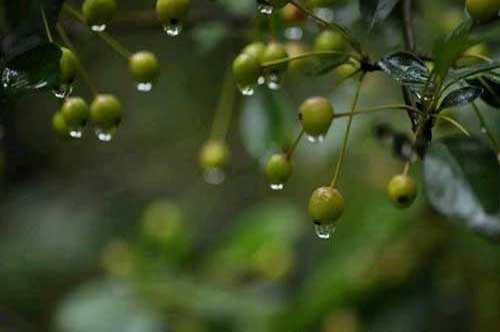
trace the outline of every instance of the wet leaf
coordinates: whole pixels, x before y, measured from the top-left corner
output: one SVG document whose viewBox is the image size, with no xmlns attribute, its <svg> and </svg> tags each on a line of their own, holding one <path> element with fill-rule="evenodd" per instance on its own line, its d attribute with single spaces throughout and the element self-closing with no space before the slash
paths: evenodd
<svg viewBox="0 0 500 332">
<path fill-rule="evenodd" d="M 440 110 L 449 108 L 454 107 L 458 107 L 466 105 L 472 102 L 479 97 L 480 97 L 483 92 L 483 88 L 470 86 L 466 87 L 460 88 L 451 92 L 445 97 L 441 103 L 439 108 Z"/>
<path fill-rule="evenodd" d="M 500 239 L 500 166 L 496 155 L 490 147 L 478 139 L 459 136 L 453 136 L 435 142 L 428 152 L 424 161 L 424 177 L 428 199 L 431 205 L 439 212 L 448 217 L 460 220 L 468 227 L 486 237 L 496 239 Z"/>
<path fill-rule="evenodd" d="M 486 103 L 491 106 L 496 108 L 500 108 L 500 80 L 497 78 L 483 75 L 476 78 L 467 80 L 467 83 L 473 86 L 479 87 L 483 89 L 483 93 L 480 98 Z"/>
<path fill-rule="evenodd" d="M 361 13 L 363 20 L 369 24 L 371 29 L 378 23 L 380 23 L 387 19 L 394 9 L 399 2 L 399 0 L 360 0 L 359 4 Z"/>
<path fill-rule="evenodd" d="M 421 60 L 412 54 L 404 52 L 398 52 L 389 55 L 380 60 L 378 63 L 382 70 L 393 79 L 398 82 L 405 85 L 422 85 L 426 83 L 429 78 L 429 73 L 427 68 Z"/>
</svg>

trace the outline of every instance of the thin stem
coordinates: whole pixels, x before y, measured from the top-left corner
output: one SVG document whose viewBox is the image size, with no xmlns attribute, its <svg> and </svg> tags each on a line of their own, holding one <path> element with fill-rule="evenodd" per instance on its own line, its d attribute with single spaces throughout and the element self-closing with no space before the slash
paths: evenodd
<svg viewBox="0 0 500 332">
<path fill-rule="evenodd" d="M 93 32 L 97 35 L 106 43 L 116 52 L 120 55 L 126 59 L 127 59 L 133 54 L 128 49 L 106 32 Z M 71 6 L 65 3 L 63 7 L 65 11 L 77 20 L 83 24 L 86 24 L 84 16 L 79 12 Z"/>
<path fill-rule="evenodd" d="M 454 126 L 467 136 L 469 136 L 470 138 L 471 135 L 467 129 L 465 129 L 465 127 L 458 122 L 452 118 L 447 116 L 437 114 L 432 116 L 435 118 L 440 119 L 441 119 L 448 122 Z"/>
<path fill-rule="evenodd" d="M 297 147 L 305 133 L 304 130 L 301 130 L 301 131 L 293 143 L 288 150 L 286 154 L 287 159 L 290 160 L 295 152 Z"/>
<path fill-rule="evenodd" d="M 95 96 L 98 94 L 98 90 L 91 80 L 90 76 L 85 68 L 82 63 L 76 49 L 67 35 L 61 24 L 57 23 L 56 28 L 60 37 L 63 42 L 73 53 L 77 59 L 78 65 L 78 71 L 81 76 L 93 95 Z"/>
<path fill-rule="evenodd" d="M 385 105 L 367 108 L 361 109 L 357 109 L 355 113 L 353 114 L 349 112 L 347 113 L 336 113 L 334 116 L 335 119 L 360 115 L 367 114 L 384 111 L 389 110 L 403 110 L 415 113 L 419 113 L 421 111 L 420 110 L 411 106 L 401 104 L 397 104 L 391 105 L 393 104 L 389 105 Z"/>
<path fill-rule="evenodd" d="M 40 2 L 40 8 L 42 19 L 47 36 L 50 43 L 53 43 L 53 39 L 52 35 L 47 19 L 44 7 L 42 2 Z"/>
<path fill-rule="evenodd" d="M 343 140 L 343 144 L 341 150 L 340 156 L 337 162 L 335 171 L 334 176 L 330 185 L 333 188 L 335 188 L 339 177 L 347 149 L 348 140 L 352 124 L 353 118 L 359 98 L 363 79 L 364 77 L 364 73 L 360 78 L 358 82 L 350 113 L 348 122 Z"/>
<path fill-rule="evenodd" d="M 320 52 L 310 52 L 302 54 L 292 57 L 285 58 L 273 61 L 263 63 L 261 66 L 264 69 L 286 63 L 310 57 L 319 56 L 337 55 L 341 55 L 348 56 L 358 61 L 362 61 L 359 57 L 354 54 L 348 52 L 336 51 L 322 51 Z"/>
<path fill-rule="evenodd" d="M 403 0 L 402 9 L 403 13 L 404 37 L 406 49 L 411 52 L 414 52 L 416 48 L 415 35 L 415 31 L 413 23 L 412 0 Z"/>
<path fill-rule="evenodd" d="M 226 71 L 222 88 L 222 93 L 217 108 L 212 126 L 210 137 L 213 139 L 225 140 L 228 131 L 232 116 L 232 114 L 236 97 L 236 92 L 235 87 L 232 76 L 231 66 L 228 66 L 228 68 Z"/>
<path fill-rule="evenodd" d="M 404 176 L 407 176 L 409 172 L 411 166 L 411 162 L 409 161 L 407 161 L 404 166 L 403 173 Z"/>
<path fill-rule="evenodd" d="M 496 152 L 500 152 L 500 148 L 496 139 L 486 123 L 485 118 L 484 118 L 475 102 L 472 102 L 472 107 L 480 123 L 481 129 L 487 136 L 488 137 Z"/>
<path fill-rule="evenodd" d="M 494 61 L 493 59 L 488 57 L 484 55 L 478 54 L 463 54 L 458 61 L 460 61 L 460 59 L 467 59 L 467 58 L 480 60 L 481 61 L 489 63 L 493 63 Z"/>
</svg>

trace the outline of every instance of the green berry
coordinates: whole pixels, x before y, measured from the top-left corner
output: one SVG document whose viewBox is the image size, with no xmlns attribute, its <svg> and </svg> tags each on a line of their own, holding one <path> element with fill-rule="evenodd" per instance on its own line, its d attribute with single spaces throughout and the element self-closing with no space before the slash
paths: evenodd
<svg viewBox="0 0 500 332">
<path fill-rule="evenodd" d="M 269 43 L 266 48 L 262 56 L 262 63 L 273 62 L 286 59 L 289 57 L 285 46 L 280 43 L 272 41 L 274 42 Z M 272 71 L 286 71 L 289 63 L 285 62 L 279 65 L 273 66 Z"/>
<path fill-rule="evenodd" d="M 340 81 L 346 79 L 350 77 L 360 69 L 358 67 L 350 63 L 346 63 L 339 66 L 335 69 L 335 73 Z"/>
<path fill-rule="evenodd" d="M 245 88 L 255 86 L 261 74 L 260 71 L 260 63 L 258 59 L 254 56 L 246 53 L 241 53 L 234 61 L 232 66 L 233 74 L 234 78 L 236 82 L 241 88 Z"/>
<path fill-rule="evenodd" d="M 481 23 L 486 23 L 491 21 L 498 17 L 498 13 L 500 9 L 500 0 L 466 0 L 466 7 L 468 12 L 473 19 Z"/>
<path fill-rule="evenodd" d="M 268 161 L 265 168 L 265 174 L 268 180 L 271 185 L 278 185 L 282 186 L 283 184 L 287 182 L 291 175 L 292 171 L 292 164 L 286 154 L 274 154 Z"/>
<path fill-rule="evenodd" d="M 256 58 L 259 62 L 260 64 L 262 61 L 263 55 L 265 51 L 266 47 L 264 43 L 260 42 L 253 42 L 245 47 L 241 53 L 244 53 L 252 56 Z"/>
<path fill-rule="evenodd" d="M 304 131 L 307 135 L 314 137 L 323 136 L 328 132 L 334 117 L 334 110 L 329 100 L 323 97 L 311 97 L 302 103 L 300 107 L 299 117 Z"/>
<path fill-rule="evenodd" d="M 200 152 L 199 159 L 200 165 L 202 169 L 207 170 L 217 169 L 221 169 L 225 168 L 229 160 L 230 154 L 229 149 L 225 143 L 221 141 L 215 140 L 210 140 L 203 146 Z"/>
<path fill-rule="evenodd" d="M 156 81 L 159 75 L 159 65 L 158 61 L 156 57 L 152 52 L 146 51 L 141 51 L 132 55 L 129 59 L 129 70 L 132 76 L 137 82 L 142 83 L 151 83 Z"/>
<path fill-rule="evenodd" d="M 311 62 L 311 57 L 305 57 L 303 58 L 294 60 L 289 62 L 289 71 L 292 73 L 298 73 L 303 71 Z M 302 44 L 298 42 L 291 42 L 286 45 L 287 52 L 291 58 L 303 55 L 308 52 L 307 51 L 306 47 Z"/>
<path fill-rule="evenodd" d="M 92 122 L 95 127 L 101 130 L 110 130 L 117 127 L 121 121 L 122 115 L 122 106 L 119 100 L 115 96 L 107 94 L 100 94 L 95 98 L 90 107 L 90 117 Z"/>
<path fill-rule="evenodd" d="M 332 30 L 325 30 L 319 34 L 316 38 L 314 44 L 314 52 L 326 52 L 337 51 L 342 50 L 346 48 L 346 43 L 344 38 L 340 32 Z"/>
<path fill-rule="evenodd" d="M 340 218 L 343 213 L 345 204 L 343 197 L 337 189 L 330 187 L 320 187 L 314 191 L 310 199 L 308 211 L 315 224 L 324 225 L 332 224 Z"/>
<path fill-rule="evenodd" d="M 61 83 L 66 84 L 71 84 L 74 80 L 76 76 L 79 64 L 77 58 L 73 52 L 67 48 L 61 46 L 61 52 L 62 52 L 60 60 Z"/>
<path fill-rule="evenodd" d="M 53 115 L 52 122 L 52 128 L 54 132 L 58 137 L 66 139 L 70 137 L 70 130 L 67 125 L 65 120 L 64 117 L 61 112 L 57 112 Z"/>
<path fill-rule="evenodd" d="M 178 25 L 185 20 L 189 10 L 191 0 L 158 0 L 156 4 L 156 11 L 159 19 L 162 24 L 167 25 Z"/>
<path fill-rule="evenodd" d="M 402 208 L 406 208 L 410 206 L 414 201 L 417 195 L 417 186 L 415 181 L 410 177 L 406 175 L 397 175 L 391 179 L 388 185 L 387 189 L 389 198 L 393 202 L 395 206 Z"/>
<path fill-rule="evenodd" d="M 108 24 L 116 12 L 117 10 L 117 4 L 115 0 L 85 0 L 82 6 L 82 12 L 89 26 L 100 26 Z"/>
<path fill-rule="evenodd" d="M 89 116 L 89 108 L 85 100 L 79 97 L 72 97 L 66 99 L 61 109 L 61 113 L 67 125 L 70 129 L 79 129 L 85 126 L 88 120 Z"/>
</svg>

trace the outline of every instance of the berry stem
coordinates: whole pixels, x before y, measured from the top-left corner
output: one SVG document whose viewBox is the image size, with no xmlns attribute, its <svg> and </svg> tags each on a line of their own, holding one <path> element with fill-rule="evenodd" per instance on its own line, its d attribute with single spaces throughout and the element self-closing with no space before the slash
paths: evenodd
<svg viewBox="0 0 500 332">
<path fill-rule="evenodd" d="M 468 130 L 463 127 L 460 123 L 453 119 L 447 116 L 436 114 L 437 115 L 433 115 L 433 117 L 444 120 L 450 123 L 458 129 L 467 136 L 471 136 L 471 135 Z"/>
<path fill-rule="evenodd" d="M 102 32 L 93 32 L 97 35 L 110 47 L 121 56 L 128 60 L 132 53 L 124 46 L 110 35 L 104 31 Z M 81 23 L 85 25 L 85 19 L 83 15 L 71 6 L 65 3 L 63 7 L 65 11 Z"/>
<path fill-rule="evenodd" d="M 330 185 L 333 188 L 335 188 L 339 177 L 347 149 L 348 139 L 350 131 L 352 125 L 353 117 L 356 111 L 356 107 L 359 99 L 362 83 L 365 74 L 362 74 L 357 83 L 356 91 L 354 97 L 351 109 L 349 116 L 348 122 L 343 140 L 343 143 L 338 161 L 337 162 L 334 176 Z"/>
<path fill-rule="evenodd" d="M 211 139 L 216 139 L 225 140 L 230 124 L 235 101 L 236 97 L 236 92 L 232 74 L 231 66 L 228 66 L 223 80 L 221 97 L 220 97 L 212 126 L 211 133 L 210 135 Z"/>
<path fill-rule="evenodd" d="M 487 136 L 494 148 L 496 152 L 500 152 L 500 148 L 497 141 L 495 137 L 488 126 L 484 117 L 480 111 L 479 108 L 475 102 L 472 102 L 472 107 L 480 123 L 480 125 L 482 130 Z"/>
<path fill-rule="evenodd" d="M 347 113 L 340 113 L 334 114 L 334 119 L 360 115 L 367 114 L 384 111 L 389 110 L 402 110 L 417 113 L 421 112 L 418 109 L 411 106 L 406 105 L 402 104 L 393 104 L 395 105 L 389 104 L 391 105 L 385 105 L 374 107 L 359 109 L 358 108 L 354 114 L 353 114 L 349 112 Z"/>
<path fill-rule="evenodd" d="M 48 23 L 45 10 L 42 2 L 40 2 L 40 10 L 42 19 L 47 36 L 50 43 L 53 43 L 53 37 L 49 26 Z"/>
<path fill-rule="evenodd" d="M 411 166 L 411 162 L 409 161 L 407 161 L 404 166 L 403 173 L 403 175 L 407 176 L 409 172 Z"/>
<path fill-rule="evenodd" d="M 290 160 L 293 156 L 294 152 L 295 152 L 297 147 L 305 133 L 303 129 L 302 129 L 299 134 L 296 138 L 292 145 L 291 145 L 286 154 L 287 159 Z"/>
<path fill-rule="evenodd" d="M 349 56 L 349 57 L 358 61 L 363 61 L 356 55 L 348 52 L 336 51 L 324 51 L 320 52 L 310 52 L 302 54 L 296 56 L 263 63 L 261 66 L 264 69 L 286 63 L 310 57 L 317 56 L 340 55 Z"/>
<path fill-rule="evenodd" d="M 95 85 L 92 81 L 86 69 L 83 65 L 76 49 L 63 28 L 60 23 L 56 23 L 56 29 L 60 37 L 63 42 L 73 53 L 77 59 L 78 65 L 78 71 L 81 76 L 91 92 L 94 96 L 98 96 L 98 90 Z"/>
</svg>

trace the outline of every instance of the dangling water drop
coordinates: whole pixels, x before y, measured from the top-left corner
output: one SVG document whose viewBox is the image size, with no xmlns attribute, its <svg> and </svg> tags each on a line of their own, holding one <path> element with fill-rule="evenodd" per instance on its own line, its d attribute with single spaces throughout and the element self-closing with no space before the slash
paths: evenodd
<svg viewBox="0 0 500 332">
<path fill-rule="evenodd" d="M 290 40 L 301 40 L 303 36 L 303 32 L 302 28 L 297 26 L 292 26 L 294 27 L 288 27 L 284 32 L 285 38 L 289 39 Z"/>
<path fill-rule="evenodd" d="M 487 134 L 487 128 L 485 127 L 481 127 L 480 130 L 483 134 Z"/>
<path fill-rule="evenodd" d="M 270 15 L 273 13 L 274 7 L 271 5 L 267 3 L 259 3 L 257 7 L 259 13 L 266 15 Z"/>
<path fill-rule="evenodd" d="M 325 137 L 326 136 L 322 135 L 317 136 L 307 135 L 307 140 L 312 143 L 323 143 L 325 139 Z"/>
<path fill-rule="evenodd" d="M 83 132 L 82 128 L 73 128 L 71 129 L 70 129 L 69 133 L 72 138 L 78 139 L 82 138 L 83 134 Z"/>
<path fill-rule="evenodd" d="M 203 175 L 205 180 L 208 184 L 217 185 L 219 185 L 224 182 L 225 178 L 225 174 L 223 170 L 219 168 L 210 168 L 206 170 L 205 170 Z"/>
<path fill-rule="evenodd" d="M 64 99 L 71 95 L 71 94 L 73 90 L 73 86 L 70 84 L 63 84 L 57 89 L 53 90 L 53 93 L 56 98 L 60 99 Z"/>
<path fill-rule="evenodd" d="M 115 129 L 113 128 L 106 130 L 100 128 L 96 128 L 95 131 L 96 136 L 100 142 L 110 142 L 113 138 L 113 134 L 114 136 Z"/>
<path fill-rule="evenodd" d="M 142 83 L 138 83 L 137 86 L 137 90 L 141 92 L 150 92 L 152 90 L 153 86 L 153 84 L 149 82 L 144 82 Z"/>
<path fill-rule="evenodd" d="M 182 31 L 183 30 L 183 26 L 178 20 L 174 19 L 173 19 L 169 21 L 171 22 L 170 23 L 164 26 L 164 30 L 168 36 L 174 37 L 179 35 Z"/>
<path fill-rule="evenodd" d="M 259 76 L 258 80 L 257 81 L 258 85 L 262 85 L 266 83 L 266 78 L 263 76 Z"/>
<path fill-rule="evenodd" d="M 270 184 L 270 188 L 275 191 L 279 191 L 284 189 L 284 184 L 282 183 L 272 183 L 274 184 Z"/>
<path fill-rule="evenodd" d="M 318 237 L 318 238 L 328 240 L 326 239 L 330 239 L 333 235 L 336 229 L 336 228 L 334 224 L 329 224 L 323 225 L 315 222 L 314 226 L 315 232 Z"/>
<path fill-rule="evenodd" d="M 239 89 L 242 95 L 246 96 L 250 96 L 254 95 L 255 91 L 253 87 L 251 86 L 239 86 Z"/>
<path fill-rule="evenodd" d="M 104 32 L 106 30 L 107 26 L 106 24 L 101 24 L 103 25 L 93 25 L 91 26 L 91 30 L 95 32 Z"/>
<path fill-rule="evenodd" d="M 268 88 L 272 90 L 276 90 L 280 89 L 281 85 L 281 76 L 279 73 L 273 72 L 267 76 L 266 80 Z"/>
</svg>

